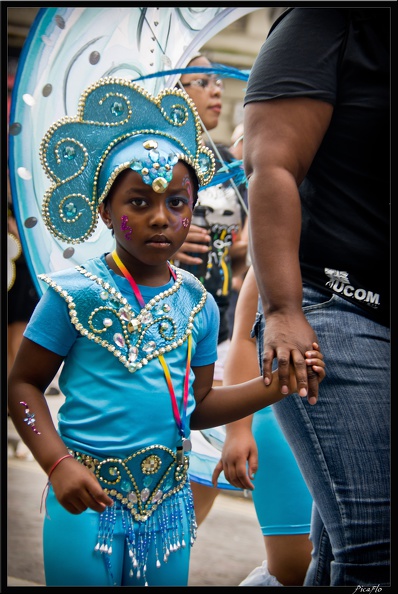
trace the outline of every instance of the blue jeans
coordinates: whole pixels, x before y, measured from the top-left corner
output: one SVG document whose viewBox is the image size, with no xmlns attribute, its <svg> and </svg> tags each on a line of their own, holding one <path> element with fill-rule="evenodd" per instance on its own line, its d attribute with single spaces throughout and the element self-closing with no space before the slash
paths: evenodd
<svg viewBox="0 0 398 594">
<path fill-rule="evenodd" d="M 312 560 L 303 586 L 389 586 L 390 579 L 390 333 L 388 328 L 374 322 L 363 314 L 361 309 L 341 298 L 308 286 L 303 287 L 303 311 L 316 334 L 326 363 L 326 377 L 320 385 L 318 403 L 311 407 L 304 398 L 292 395 L 273 405 L 273 409 L 297 460 L 314 502 L 311 522 Z M 257 336 L 261 362 L 263 345 L 264 320 L 259 306 L 260 331 Z"/>
</svg>

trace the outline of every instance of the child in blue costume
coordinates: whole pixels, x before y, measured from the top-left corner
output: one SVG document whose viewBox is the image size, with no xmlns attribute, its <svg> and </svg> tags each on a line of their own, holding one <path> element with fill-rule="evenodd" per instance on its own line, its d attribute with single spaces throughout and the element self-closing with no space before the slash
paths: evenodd
<svg viewBox="0 0 398 594">
<path fill-rule="evenodd" d="M 95 230 L 99 214 L 115 237 L 115 249 L 75 267 L 40 277 L 48 286 L 28 325 L 9 380 L 9 411 L 16 428 L 49 478 L 43 536 L 46 586 L 187 586 L 191 547 L 195 539 L 196 525 L 187 471 L 189 463 L 190 427 L 199 429 L 235 421 L 283 398 L 275 385 L 266 388 L 261 377 L 240 386 L 212 388 L 219 322 L 217 305 L 194 276 L 169 264 L 169 260 L 186 239 L 199 187 L 210 183 L 215 169 L 212 152 L 201 144 L 200 123 L 194 104 L 182 90 L 164 89 L 156 98 L 134 83 L 121 79 L 105 78 L 90 86 L 81 96 L 77 117 L 64 118 L 51 126 L 40 147 L 41 162 L 53 183 L 43 199 L 43 218 L 50 231 L 64 243 L 85 242 Z M 65 398 L 55 428 L 43 393 L 63 363 L 59 384 Z M 322 380 L 325 374 L 323 358 L 315 346 L 306 359 Z"/>
</svg>

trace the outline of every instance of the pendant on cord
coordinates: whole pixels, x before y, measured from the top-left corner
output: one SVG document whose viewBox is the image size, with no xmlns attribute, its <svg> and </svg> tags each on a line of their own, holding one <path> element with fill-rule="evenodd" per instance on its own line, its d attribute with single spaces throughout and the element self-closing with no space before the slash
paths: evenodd
<svg viewBox="0 0 398 594">
<path fill-rule="evenodd" d="M 182 466 L 183 462 L 185 453 L 189 452 L 192 448 L 192 444 L 190 439 L 182 438 L 182 445 L 177 446 L 177 464 Z"/>
</svg>

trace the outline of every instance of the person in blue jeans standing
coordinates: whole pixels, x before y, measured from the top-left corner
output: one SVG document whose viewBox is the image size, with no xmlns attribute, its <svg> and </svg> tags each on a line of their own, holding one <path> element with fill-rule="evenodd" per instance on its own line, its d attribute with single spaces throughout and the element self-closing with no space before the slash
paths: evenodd
<svg viewBox="0 0 398 594">
<path fill-rule="evenodd" d="M 288 363 L 294 359 L 299 394 L 274 405 L 273 410 L 289 442 L 314 501 L 311 525 L 312 558 L 303 586 L 388 586 L 390 582 L 390 263 L 389 259 L 390 159 L 390 9 L 385 7 L 357 8 L 294 8 L 286 10 L 272 27 L 251 70 L 244 102 L 245 149 L 244 162 L 248 183 L 252 260 L 263 308 L 264 337 L 262 354 L 265 385 L 275 382 L 271 377 L 273 363 L 278 363 L 277 382 L 283 394 L 289 388 Z M 315 340 L 324 354 L 329 373 L 322 385 L 319 406 L 310 408 L 298 395 L 306 394 L 300 383 L 307 379 L 309 397 L 319 394 L 310 369 L 307 374 L 303 354 Z"/>
</svg>

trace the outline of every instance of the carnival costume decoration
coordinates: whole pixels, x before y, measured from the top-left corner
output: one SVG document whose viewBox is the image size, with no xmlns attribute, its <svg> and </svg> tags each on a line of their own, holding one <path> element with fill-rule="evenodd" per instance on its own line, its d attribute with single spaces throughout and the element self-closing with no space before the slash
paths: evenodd
<svg viewBox="0 0 398 594">
<path fill-rule="evenodd" d="M 69 243 L 81 243 L 92 235 L 98 223 L 98 206 L 105 198 L 115 178 L 124 169 L 129 168 L 140 173 L 144 182 L 150 185 L 156 192 L 164 192 L 171 178 L 173 166 L 181 159 L 194 168 L 200 185 L 206 185 L 213 176 L 215 167 L 213 153 L 201 143 L 201 125 L 194 103 L 183 91 L 176 89 L 165 89 L 155 98 L 141 87 L 124 79 L 107 77 L 90 86 L 81 96 L 76 117 L 66 117 L 53 124 L 43 139 L 40 148 L 41 163 L 46 173 L 54 182 L 45 195 L 42 208 L 44 223 L 54 236 Z"/>
<path fill-rule="evenodd" d="M 101 220 L 87 242 L 71 244 L 48 232 L 41 214 L 43 196 L 48 186 L 48 179 L 37 158 L 38 148 L 43 137 L 54 121 L 75 115 L 81 94 L 89 86 L 104 77 L 111 76 L 135 81 L 155 96 L 163 89 L 175 87 L 183 69 L 206 42 L 232 22 L 260 8 L 256 7 L 199 7 L 195 6 L 177 7 L 120 7 L 76 6 L 72 7 L 58 6 L 40 8 L 19 57 L 10 110 L 9 143 L 10 180 L 16 217 L 25 257 L 40 296 L 47 287 L 37 279 L 40 273 L 51 272 L 81 263 L 85 260 L 112 249 L 114 240 Z M 217 76 L 232 77 L 234 72 L 218 71 Z"/>
<path fill-rule="evenodd" d="M 207 294 L 202 284 L 188 272 L 169 266 L 174 282 L 170 288 L 159 293 L 146 303 L 135 281 L 114 250 L 111 257 L 132 287 L 136 303 L 131 304 L 120 291 L 102 258 L 93 258 L 74 268 L 38 276 L 67 303 L 71 323 L 84 340 L 74 343 L 72 360 L 89 367 L 94 350 L 99 364 L 99 357 L 116 358 L 118 387 L 123 393 L 144 384 L 140 377 L 159 377 L 163 370 L 165 382 L 159 381 L 159 396 L 169 394 L 174 422 L 175 441 L 162 444 L 159 429 L 160 443 L 150 443 L 131 451 L 124 457 L 109 451 L 101 457 L 95 449 L 84 451 L 85 441 L 80 449 L 70 447 L 71 429 L 65 441 L 70 455 L 93 472 L 107 494 L 114 499 L 115 505 L 100 515 L 96 552 L 102 553 L 112 577 L 110 559 L 117 512 L 121 513 L 131 564 L 130 574 L 145 578 L 150 547 L 155 543 L 156 566 L 167 559 L 170 553 L 193 542 L 196 536 L 196 524 L 188 478 L 189 425 L 187 414 L 193 321 L 205 305 Z M 200 187 L 210 182 L 214 174 L 215 160 L 212 151 L 202 144 L 200 121 L 194 103 L 183 90 L 166 88 L 155 97 L 134 82 L 112 77 L 101 79 L 82 93 L 76 117 L 63 118 L 51 126 L 40 146 L 41 164 L 53 182 L 43 198 L 43 215 L 45 223 L 52 234 L 71 244 L 86 241 L 95 230 L 99 206 L 106 198 L 117 176 L 130 167 L 157 193 L 163 193 L 172 179 L 174 166 L 180 159 L 192 168 Z M 177 400 L 169 367 L 165 355 L 178 349 L 184 372 L 183 397 Z M 107 433 L 105 416 L 96 419 L 97 431 Z M 69 359 L 65 357 L 63 373 L 69 374 Z M 188 521 L 189 536 L 184 533 L 184 516 Z M 82 401 L 86 395 L 73 395 Z"/>
</svg>

